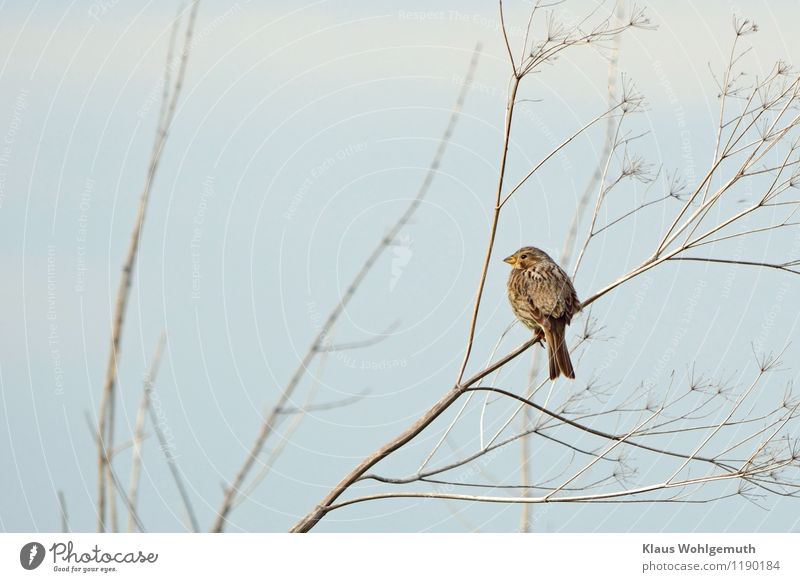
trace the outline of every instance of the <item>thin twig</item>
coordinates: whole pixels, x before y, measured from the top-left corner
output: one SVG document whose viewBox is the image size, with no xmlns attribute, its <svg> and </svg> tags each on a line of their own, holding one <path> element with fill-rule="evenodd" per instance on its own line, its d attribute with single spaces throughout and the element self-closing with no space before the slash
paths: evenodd
<svg viewBox="0 0 800 582">
<path fill-rule="evenodd" d="M 466 381 L 463 380 L 473 347 L 478 318 L 489 267 L 492 257 L 499 219 L 503 204 L 549 159 L 574 139 L 578 134 L 609 113 L 605 113 L 585 126 L 546 157 L 503 198 L 504 184 L 514 110 L 520 82 L 525 76 L 569 47 L 611 39 L 630 27 L 647 27 L 648 21 L 641 11 L 635 10 L 627 24 L 617 28 L 609 26 L 607 19 L 585 34 L 577 26 L 571 35 L 551 35 L 553 42 L 548 41 L 533 51 L 517 72 L 510 46 L 506 45 L 514 72 L 509 87 L 496 190 L 494 194 L 494 206 L 490 222 L 487 246 L 470 319 L 468 335 L 463 359 L 457 374 L 454 387 L 426 412 L 408 429 L 366 458 L 334 487 L 317 507 L 295 524 L 291 532 L 306 532 L 313 528 L 326 514 L 340 495 L 359 479 L 375 464 L 407 443 L 451 406 L 467 388 L 520 354 L 537 341 L 533 338 L 495 364 L 489 366 Z M 640 98 L 626 93 L 619 106 L 626 109 L 638 107 L 641 102 Z"/>
<path fill-rule="evenodd" d="M 226 488 L 212 531 L 217 532 L 223 531 L 227 517 L 232 509 L 236 498 L 255 461 L 272 432 L 281 410 L 286 406 L 313 359 L 327 347 L 327 339 L 336 323 L 365 278 L 372 268 L 416 212 L 427 195 L 436 176 L 457 124 L 471 86 L 480 56 L 481 48 L 479 44 L 475 49 L 468 67 L 467 74 L 429 169 L 417 194 L 403 213 L 378 243 L 365 261 L 340 300 L 330 313 L 290 379 L 272 410 L 266 415 L 256 439 L 243 464 L 232 481 Z"/>
<path fill-rule="evenodd" d="M 323 376 L 325 367 L 328 361 L 328 353 L 323 352 L 318 360 L 316 373 L 312 377 L 312 384 L 302 406 L 298 408 L 298 413 L 293 415 L 292 420 L 284 433 L 280 435 L 279 441 L 261 467 L 258 473 L 251 481 L 247 487 L 236 499 L 233 506 L 234 508 L 246 501 L 267 476 L 287 445 L 291 442 L 292 437 L 302 422 L 305 415 L 313 409 L 313 403 L 321 384 L 320 380 Z"/>
<path fill-rule="evenodd" d="M 148 411 L 153 428 L 159 442 L 160 447 L 164 455 L 166 460 L 188 518 L 193 532 L 200 532 L 199 524 L 180 471 L 175 457 L 172 453 L 168 442 L 161 427 L 161 421 L 158 417 L 157 413 L 154 409 L 151 401 L 148 407 Z"/>
<path fill-rule="evenodd" d="M 501 199 L 503 188 L 508 154 L 515 101 L 521 78 L 515 73 L 511 81 L 507 102 L 498 178 L 495 196 L 495 202 L 490 225 L 487 247 L 470 320 L 467 343 L 462 362 L 456 378 L 456 384 L 460 384 L 466 370 L 472 350 L 479 312 L 488 271 L 493 251 L 502 204 Z"/>
<path fill-rule="evenodd" d="M 328 512 L 354 504 L 382 499 L 412 498 L 431 499 L 447 499 L 486 503 L 514 504 L 519 503 L 587 503 L 619 499 L 651 492 L 676 488 L 684 488 L 689 486 L 742 478 L 763 473 L 762 469 L 743 472 L 734 472 L 717 475 L 709 475 L 685 480 L 673 483 L 667 483 L 663 482 L 641 487 L 603 493 L 566 496 L 551 498 L 546 495 L 538 497 L 509 497 L 486 496 L 432 492 L 396 492 L 367 495 L 351 499 L 329 506 Z"/>
<path fill-rule="evenodd" d="M 106 496 L 109 489 L 110 465 L 109 451 L 113 450 L 115 408 L 114 403 L 117 372 L 121 339 L 134 271 L 137 260 L 140 240 L 152 187 L 154 182 L 174 116 L 178 99 L 181 93 L 186 72 L 192 35 L 200 0 L 194 0 L 190 9 L 180 64 L 172 90 L 170 102 L 158 126 L 143 189 L 140 198 L 137 214 L 120 278 L 114 312 L 110 350 L 98 416 L 98 509 L 97 530 L 102 532 L 106 530 Z M 109 490 L 108 503 L 112 519 L 112 529 L 117 530 L 116 519 L 115 499 Z M 168 71 L 172 65 L 169 61 L 166 66 Z M 172 24 L 177 27 L 178 19 Z"/>
<path fill-rule="evenodd" d="M 698 455 L 724 429 L 755 421 L 754 384 L 740 394 L 722 421 L 708 426 L 693 426 L 689 421 L 707 418 L 714 410 L 710 407 L 716 396 L 705 397 L 704 387 L 693 379 L 687 393 L 671 398 L 672 381 L 658 409 L 639 388 L 621 406 L 607 410 L 586 412 L 579 402 L 588 396 L 600 398 L 604 393 L 587 385 L 586 389 L 549 408 L 508 390 L 475 385 L 527 350 L 534 343 L 531 339 L 466 381 L 462 381 L 472 349 L 477 320 L 502 205 L 546 160 L 504 196 L 503 180 L 516 95 L 521 78 L 562 50 L 577 43 L 611 39 L 629 26 L 646 26 L 646 21 L 635 8 L 629 25 L 614 27 L 606 19 L 586 33 L 579 28 L 565 32 L 552 18 L 546 41 L 534 46 L 529 55 L 514 70 L 507 106 L 498 183 L 486 254 L 471 317 L 467 345 L 455 385 L 408 429 L 365 459 L 327 494 L 320 504 L 299 521 L 291 531 L 306 532 L 332 510 L 373 499 L 409 497 L 452 499 L 501 503 L 592 502 L 635 502 L 644 493 L 677 489 L 665 501 L 682 502 L 703 484 L 735 479 L 740 481 L 739 493 L 752 500 L 749 490 L 756 487 L 766 492 L 791 496 L 800 495 L 800 484 L 781 477 L 781 471 L 799 466 L 798 445 L 782 433 L 790 420 L 796 420 L 798 405 L 785 403 L 764 418 L 766 425 L 742 439 L 732 438 L 724 450 Z M 671 186 L 669 194 L 658 201 L 673 197 L 684 201 L 651 256 L 588 297 L 581 303 L 584 309 L 623 284 L 664 263 L 677 260 L 701 260 L 767 267 L 799 274 L 800 259 L 793 257 L 783 263 L 688 257 L 685 252 L 714 240 L 731 238 L 717 233 L 766 207 L 789 204 L 793 212 L 775 227 L 786 226 L 798 208 L 796 201 L 779 198 L 790 188 L 800 187 L 800 173 L 783 174 L 800 161 L 794 154 L 800 147 L 794 142 L 786 152 L 782 147 L 800 125 L 800 114 L 786 115 L 800 106 L 800 78 L 783 83 L 787 68 L 777 65 L 766 81 L 757 82 L 735 124 L 725 120 L 724 106 L 720 115 L 714 156 L 710 169 L 686 198 Z M 429 476 L 463 465 L 514 440 L 534 434 L 553 439 L 542 431 L 565 425 L 610 442 L 603 450 L 585 450 L 563 440 L 560 444 L 571 449 L 558 477 L 566 473 L 579 453 L 593 458 L 559 487 L 546 489 L 540 484 L 523 483 L 550 492 L 542 497 L 530 497 L 524 488 L 522 497 L 493 497 L 430 492 L 380 493 L 342 501 L 338 500 L 357 480 L 372 479 L 389 483 L 432 481 Z M 542 413 L 537 426 L 496 444 L 481 442 L 481 450 L 441 467 L 420 471 L 405 480 L 392 480 L 366 472 L 411 440 L 459 400 L 479 391 L 492 392 L 517 401 Z M 680 459 L 682 463 L 668 480 L 649 485 L 582 495 L 555 495 L 602 460 L 619 463 L 614 476 L 620 483 L 633 471 L 623 457 L 630 447 Z M 627 144 L 636 137 L 625 136 L 618 129 L 611 150 L 624 145 L 619 176 L 601 180 L 593 221 L 587 240 L 654 202 L 643 204 L 601 228 L 595 228 L 598 212 L 608 191 L 628 176 L 638 176 L 641 182 L 652 182 L 640 159 L 628 155 Z M 726 216 L 720 201 L 728 198 L 743 176 L 773 176 L 754 205 Z M 579 418 L 601 418 L 614 413 L 620 420 L 641 406 L 640 412 L 650 411 L 650 418 L 621 434 L 612 434 L 582 423 Z M 659 434 L 704 430 L 711 430 L 702 441 L 695 444 L 691 453 L 682 453 L 644 442 Z M 676 480 L 682 470 L 700 463 L 710 464 L 712 474 Z M 623 110 L 618 119 L 641 104 L 640 98 L 626 93 L 619 102 Z M 728 452 L 737 450 L 755 439 L 755 447 L 748 459 L 728 458 Z M 731 97 L 738 92 L 727 73 L 720 90 Z M 771 153 L 784 159 L 780 165 L 762 167 L 764 157 Z M 761 358 L 761 372 L 777 367 L 776 358 Z M 711 387 L 716 395 L 728 402 L 727 390 L 721 385 Z M 657 426 L 644 428 L 658 414 L 666 419 Z M 626 445 L 616 459 L 607 458 L 610 450 Z M 733 49 L 729 69 L 742 57 Z M 763 233 L 767 228 L 747 230 L 737 235 Z M 609 161 L 606 157 L 602 176 L 608 176 Z M 777 419 L 773 418 L 782 407 L 789 411 Z M 701 394 L 698 404 L 686 394 Z M 750 108 L 757 97 L 761 107 Z M 737 163 L 722 163 L 736 157 Z M 686 399 L 680 409 L 671 409 Z M 747 398 L 750 411 L 742 404 Z M 719 185 L 713 192 L 711 182 Z M 473 484 L 479 488 L 493 485 Z M 717 223 L 705 223 L 713 217 Z M 670 430 L 657 430 L 668 425 Z"/>
<path fill-rule="evenodd" d="M 142 445 L 144 437 L 144 428 L 147 411 L 150 405 L 150 398 L 157 375 L 166 338 L 166 334 L 162 331 L 153 354 L 150 367 L 143 384 L 143 389 L 134 432 L 129 491 L 129 496 L 133 510 L 137 509 L 139 483 L 142 457 Z M 134 531 L 133 512 L 130 512 L 128 522 L 128 532 Z"/>
<path fill-rule="evenodd" d="M 63 491 L 59 489 L 57 493 L 59 508 L 61 527 L 61 533 L 69 533 L 70 529 L 66 501 Z"/>
<path fill-rule="evenodd" d="M 308 403 L 298 407 L 287 407 L 278 411 L 279 414 L 293 415 L 314 412 L 332 410 L 339 408 L 346 407 L 361 401 L 371 392 L 367 388 L 355 395 L 328 402 L 314 404 Z"/>
<path fill-rule="evenodd" d="M 505 44 L 507 50 L 510 63 L 515 76 L 517 76 L 517 70 L 516 66 L 509 41 L 508 35 L 506 29 L 504 15 L 503 4 L 502 0 L 499 0 L 499 11 L 500 17 L 501 29 Z"/>
<path fill-rule="evenodd" d="M 117 475 L 112 463 L 109 458 L 108 471 L 109 480 L 115 492 L 121 497 L 126 508 L 132 513 L 134 522 L 137 528 L 140 532 L 145 533 L 146 531 L 137 512 L 130 502 L 127 493 Z M 84 415 L 88 429 L 92 437 L 96 444 L 100 442 L 99 436 L 97 432 L 93 421 L 87 410 Z"/>
</svg>

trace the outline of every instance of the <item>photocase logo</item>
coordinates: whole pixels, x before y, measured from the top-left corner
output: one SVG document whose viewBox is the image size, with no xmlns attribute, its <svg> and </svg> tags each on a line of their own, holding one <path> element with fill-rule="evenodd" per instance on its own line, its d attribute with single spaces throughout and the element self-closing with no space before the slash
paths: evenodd
<svg viewBox="0 0 800 582">
<path fill-rule="evenodd" d="M 20 552 L 20 562 L 23 568 L 27 570 L 33 570 L 40 566 L 45 557 L 45 549 L 43 545 L 37 542 L 29 542 L 23 546 Z"/>
</svg>

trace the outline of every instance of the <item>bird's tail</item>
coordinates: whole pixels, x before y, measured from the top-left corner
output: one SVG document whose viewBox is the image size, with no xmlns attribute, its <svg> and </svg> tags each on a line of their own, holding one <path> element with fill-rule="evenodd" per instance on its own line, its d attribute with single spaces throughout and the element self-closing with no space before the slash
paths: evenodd
<svg viewBox="0 0 800 582">
<path fill-rule="evenodd" d="M 548 345 L 549 375 L 551 380 L 558 378 L 560 374 L 571 379 L 575 379 L 575 373 L 571 361 L 565 339 L 565 322 L 561 321 L 553 321 L 551 326 L 545 329 L 545 338 Z"/>
</svg>

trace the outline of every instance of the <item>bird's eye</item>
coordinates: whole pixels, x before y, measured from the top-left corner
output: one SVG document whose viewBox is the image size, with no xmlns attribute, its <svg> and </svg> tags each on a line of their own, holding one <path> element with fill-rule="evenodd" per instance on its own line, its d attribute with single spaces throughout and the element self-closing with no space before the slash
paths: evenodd
<svg viewBox="0 0 800 582">
<path fill-rule="evenodd" d="M 524 254 L 520 256 L 520 259 L 525 259 L 529 256 L 526 254 Z"/>
</svg>

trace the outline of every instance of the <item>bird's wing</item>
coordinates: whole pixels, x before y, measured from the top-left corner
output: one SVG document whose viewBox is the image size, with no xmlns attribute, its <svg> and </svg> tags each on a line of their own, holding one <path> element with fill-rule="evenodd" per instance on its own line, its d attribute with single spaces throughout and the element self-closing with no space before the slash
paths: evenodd
<svg viewBox="0 0 800 582">
<path fill-rule="evenodd" d="M 576 294 L 568 277 L 564 271 L 554 263 L 541 263 L 525 270 L 524 276 L 527 297 L 532 307 L 544 316 L 556 319 L 564 317 L 567 323 L 569 323 L 578 303 Z"/>
</svg>

